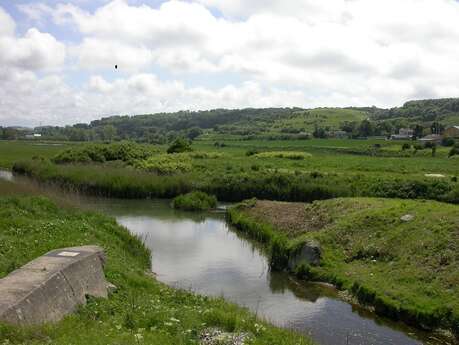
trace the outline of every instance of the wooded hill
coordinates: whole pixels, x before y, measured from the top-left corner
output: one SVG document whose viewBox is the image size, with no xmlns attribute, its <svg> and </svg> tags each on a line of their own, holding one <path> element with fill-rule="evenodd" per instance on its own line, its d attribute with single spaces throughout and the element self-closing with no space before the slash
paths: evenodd
<svg viewBox="0 0 459 345">
<path fill-rule="evenodd" d="M 327 108 L 306 109 L 296 108 L 272 108 L 256 109 L 252 108 L 231 110 L 219 109 L 204 111 L 183 111 L 171 113 L 146 114 L 133 116 L 123 115 L 112 116 L 93 121 L 89 124 L 77 124 L 65 127 L 52 127 L 48 126 L 35 128 L 35 132 L 42 134 L 42 138 L 49 139 L 83 141 L 98 140 L 131 139 L 144 142 L 161 143 L 169 142 L 178 136 L 184 136 L 193 139 L 203 134 L 209 139 L 227 138 L 252 139 L 306 139 L 313 134 L 318 137 L 334 135 L 336 131 L 343 131 L 352 136 L 363 136 L 374 135 L 385 136 L 396 133 L 400 128 L 422 126 L 428 130 L 434 122 L 439 122 L 444 127 L 459 124 L 459 98 L 411 101 L 398 108 L 386 109 L 371 107 Z M 0 129 L 0 137 L 8 134 L 8 139 L 14 134 L 10 129 Z"/>
</svg>

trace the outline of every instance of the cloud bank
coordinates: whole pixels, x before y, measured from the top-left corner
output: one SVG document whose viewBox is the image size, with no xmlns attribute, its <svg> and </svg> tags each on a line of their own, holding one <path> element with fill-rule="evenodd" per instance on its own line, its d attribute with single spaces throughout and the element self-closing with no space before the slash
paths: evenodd
<svg viewBox="0 0 459 345">
<path fill-rule="evenodd" d="M 301 1 L 259 0 L 228 0 L 166 1 L 155 7 L 135 1 L 98 1 L 91 9 L 84 0 L 72 4 L 50 1 L 18 4 L 19 18 L 14 17 L 5 9 L 0 8 L 0 124 L 65 124 L 86 121 L 108 114 L 131 114 L 194 109 L 287 106 L 305 107 L 363 105 L 396 106 L 409 99 L 459 96 L 459 62 L 459 2 L 452 0 L 359 0 Z"/>
</svg>

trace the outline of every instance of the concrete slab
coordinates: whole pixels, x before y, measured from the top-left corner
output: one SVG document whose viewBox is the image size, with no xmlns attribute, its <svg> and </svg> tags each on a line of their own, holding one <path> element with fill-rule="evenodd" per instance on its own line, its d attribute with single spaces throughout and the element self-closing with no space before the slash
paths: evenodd
<svg viewBox="0 0 459 345">
<path fill-rule="evenodd" d="M 76 310 L 78 306 L 86 303 L 86 296 L 107 297 L 107 282 L 104 275 L 103 268 L 105 257 L 103 249 L 97 246 L 83 246 L 54 250 L 32 261 L 0 280 L 0 321 L 13 324 L 32 325 L 58 321 L 68 314 Z"/>
</svg>

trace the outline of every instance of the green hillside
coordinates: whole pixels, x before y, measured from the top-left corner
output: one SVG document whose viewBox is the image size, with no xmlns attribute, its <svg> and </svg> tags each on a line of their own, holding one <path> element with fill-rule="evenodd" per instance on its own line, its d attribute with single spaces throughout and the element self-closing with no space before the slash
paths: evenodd
<svg viewBox="0 0 459 345">
<path fill-rule="evenodd" d="M 166 144 L 178 137 L 187 137 L 192 140 L 198 137 L 210 140 L 233 139 L 267 139 L 271 140 L 308 139 L 312 136 L 322 138 L 333 136 L 335 131 L 340 130 L 353 137 L 386 136 L 398 133 L 400 128 L 421 128 L 421 135 L 430 134 L 432 126 L 438 125 L 441 131 L 446 127 L 459 124 L 459 98 L 449 99 L 425 100 L 407 102 L 401 107 L 386 109 L 373 107 L 325 108 L 308 109 L 294 108 L 267 108 L 259 109 L 251 108 L 230 110 L 226 109 L 218 109 L 202 111 L 181 111 L 173 113 L 165 113 L 134 115 L 117 115 L 95 120 L 88 124 L 76 124 L 72 126 L 60 127 L 44 126 L 29 130 L 29 133 L 41 133 L 42 139 L 53 140 L 90 141 L 134 140 L 144 142 Z M 0 139 L 17 139 L 25 136 L 28 131 L 18 131 L 13 128 L 0 128 Z"/>
</svg>

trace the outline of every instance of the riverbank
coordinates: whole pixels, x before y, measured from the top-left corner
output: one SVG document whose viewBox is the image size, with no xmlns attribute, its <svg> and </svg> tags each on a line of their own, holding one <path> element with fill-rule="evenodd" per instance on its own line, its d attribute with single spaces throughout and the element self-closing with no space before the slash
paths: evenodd
<svg viewBox="0 0 459 345">
<path fill-rule="evenodd" d="M 271 248 L 271 263 L 274 268 L 288 270 L 305 279 L 329 282 L 351 293 L 363 305 L 371 306 L 377 314 L 427 329 L 446 328 L 459 335 L 459 258 L 457 254 L 459 250 L 459 207 L 436 202 L 361 198 L 347 198 L 314 202 L 310 204 L 288 203 L 250 200 L 228 210 L 228 218 L 235 226 Z M 319 242 L 321 253 L 320 265 L 301 262 L 291 267 L 291 259 L 310 241 Z"/>
<path fill-rule="evenodd" d="M 341 197 L 362 196 L 411 199 L 430 199 L 459 204 L 459 185 L 456 179 L 439 179 L 419 177 L 365 174 L 327 173 L 280 169 L 262 169 L 256 165 L 246 168 L 237 166 L 224 170 L 209 164 L 215 158 L 191 158 L 186 154 L 167 156 L 167 165 L 182 164 L 183 160 L 191 161 L 189 171 L 175 171 L 169 174 L 163 174 L 142 170 L 119 161 L 103 163 L 75 164 L 57 164 L 41 159 L 18 161 L 13 166 L 14 173 L 27 176 L 41 182 L 54 184 L 64 188 L 93 195 L 122 198 L 171 198 L 194 191 L 202 191 L 215 196 L 221 201 L 237 202 L 254 196 L 261 199 L 307 202 Z"/>
<path fill-rule="evenodd" d="M 29 328 L 18 328 L 0 324 L 0 343 L 17 344 L 151 344 L 197 344 L 202 332 L 210 328 L 218 328 L 224 331 L 251 334 L 250 344 L 313 344 L 310 340 L 289 331 L 276 328 L 257 319 L 247 311 L 223 300 L 199 296 L 185 291 L 173 289 L 159 282 L 145 272 L 150 270 L 150 254 L 141 241 L 115 222 L 112 218 L 95 213 L 78 211 L 57 205 L 44 197 L 0 197 L 0 278 L 34 258 L 54 248 L 90 244 L 97 244 L 105 249 L 107 256 L 105 273 L 108 280 L 117 286 L 117 290 L 107 299 L 91 299 L 87 305 L 58 324 Z"/>
<path fill-rule="evenodd" d="M 244 146 L 242 142 L 229 142 L 223 146 L 216 146 L 206 142 L 195 142 L 192 152 L 168 154 L 166 147 L 125 142 L 106 144 L 76 144 L 61 148 L 56 155 L 56 147 L 36 146 L 25 143 L 0 143 L 0 156 L 6 157 L 0 164 L 12 169 L 15 173 L 29 176 L 41 182 L 53 184 L 76 191 L 94 195 L 122 198 L 171 198 L 194 191 L 201 191 L 215 196 L 221 201 L 239 201 L 253 197 L 261 199 L 308 202 L 339 197 L 374 197 L 437 200 L 452 203 L 459 203 L 459 185 L 457 177 L 457 159 L 423 156 L 397 157 L 366 156 L 340 152 L 340 147 L 323 150 L 304 142 L 287 141 L 282 143 L 270 142 L 251 142 L 252 146 Z M 350 140 L 349 145 L 358 145 L 362 150 L 366 148 L 364 144 Z M 9 154 L 9 145 L 18 153 L 14 157 Z M 392 143 L 387 147 L 394 151 L 400 148 Z"/>
</svg>

